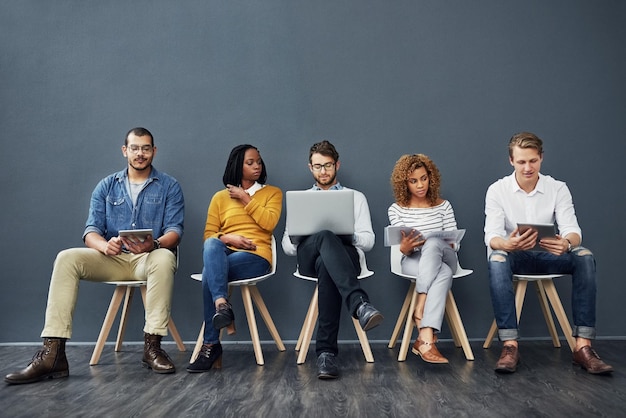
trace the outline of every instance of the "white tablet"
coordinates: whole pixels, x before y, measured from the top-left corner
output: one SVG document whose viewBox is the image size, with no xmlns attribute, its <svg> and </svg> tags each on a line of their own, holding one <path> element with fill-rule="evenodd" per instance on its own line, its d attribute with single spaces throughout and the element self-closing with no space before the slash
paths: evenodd
<svg viewBox="0 0 626 418">
<path fill-rule="evenodd" d="M 153 233 L 152 229 L 137 229 L 133 230 L 120 230 L 119 232 L 119 236 L 122 237 L 134 236 L 138 238 L 141 242 L 144 242 L 148 235 L 152 235 L 153 237 Z"/>
</svg>

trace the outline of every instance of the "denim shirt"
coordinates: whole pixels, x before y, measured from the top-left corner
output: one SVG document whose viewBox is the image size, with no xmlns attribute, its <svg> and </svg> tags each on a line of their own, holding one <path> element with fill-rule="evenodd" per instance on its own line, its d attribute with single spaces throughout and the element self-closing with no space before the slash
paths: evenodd
<svg viewBox="0 0 626 418">
<path fill-rule="evenodd" d="M 150 176 L 137 198 L 137 203 L 134 207 L 126 186 L 128 179 L 126 169 L 108 176 L 100 181 L 95 188 L 91 196 L 90 207 L 83 238 L 90 232 L 96 232 L 107 240 L 118 235 L 120 229 L 152 229 L 155 239 L 171 231 L 176 232 L 180 239 L 183 235 L 184 201 L 182 190 L 176 179 L 152 167 Z"/>
</svg>

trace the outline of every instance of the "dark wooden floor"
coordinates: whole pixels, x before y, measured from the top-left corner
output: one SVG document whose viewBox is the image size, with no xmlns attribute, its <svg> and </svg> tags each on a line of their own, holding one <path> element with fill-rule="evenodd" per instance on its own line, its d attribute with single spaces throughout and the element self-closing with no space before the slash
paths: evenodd
<svg viewBox="0 0 626 418">
<path fill-rule="evenodd" d="M 113 346 L 106 346 L 99 366 L 88 366 L 92 345 L 70 345 L 67 350 L 71 377 L 24 386 L 0 385 L 0 417 L 80 417 L 84 416 L 125 417 L 194 417 L 198 416 L 257 417 L 505 417 L 622 417 L 626 403 L 626 340 L 600 340 L 594 345 L 602 357 L 617 369 L 611 377 L 592 376 L 571 364 L 571 353 L 565 344 L 561 349 L 553 348 L 550 341 L 521 341 L 522 364 L 515 375 L 498 375 L 492 370 L 499 353 L 499 344 L 485 351 L 479 342 L 472 343 L 476 361 L 466 361 L 461 350 L 448 341 L 439 342 L 440 351 L 450 359 L 450 365 L 429 365 L 410 353 L 406 362 L 396 362 L 398 346 L 391 351 L 379 342 L 372 345 L 375 363 L 365 363 L 359 344 L 341 344 L 342 377 L 334 381 L 317 380 L 314 351 L 310 352 L 305 365 L 297 366 L 294 345 L 287 345 L 287 352 L 278 352 L 273 344 L 263 345 L 266 366 L 256 366 L 251 345 L 225 345 L 224 366 L 222 370 L 201 374 L 190 374 L 185 371 L 190 352 L 179 353 L 174 345 L 163 344 L 179 369 L 174 375 L 158 375 L 140 367 L 142 345 L 126 344 L 123 352 L 113 353 Z M 0 372 L 4 375 L 26 365 L 36 350 L 35 346 L 0 346 Z"/>
</svg>

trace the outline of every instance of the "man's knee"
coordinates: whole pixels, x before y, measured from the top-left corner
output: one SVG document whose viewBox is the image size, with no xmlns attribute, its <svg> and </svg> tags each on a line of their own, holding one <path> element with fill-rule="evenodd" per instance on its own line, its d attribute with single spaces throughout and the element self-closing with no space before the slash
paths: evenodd
<svg viewBox="0 0 626 418">
<path fill-rule="evenodd" d="M 322 240 L 333 239 L 337 239 L 337 237 L 332 231 L 328 230 L 324 230 L 317 232 L 315 235 L 317 239 Z"/>
<path fill-rule="evenodd" d="M 504 251 L 498 250 L 494 250 L 489 257 L 489 262 L 504 263 L 508 260 L 508 253 Z"/>
<path fill-rule="evenodd" d="M 588 249 L 584 247 L 580 246 L 579 247 L 575 247 L 572 251 L 573 254 L 580 257 L 584 257 L 586 256 L 593 257 L 593 253 Z"/>
</svg>

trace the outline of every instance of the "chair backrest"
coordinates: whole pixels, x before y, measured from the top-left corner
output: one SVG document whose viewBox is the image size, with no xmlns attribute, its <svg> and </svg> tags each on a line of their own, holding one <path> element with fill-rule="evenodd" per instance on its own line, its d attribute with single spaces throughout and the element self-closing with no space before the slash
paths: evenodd
<svg viewBox="0 0 626 418">
<path fill-rule="evenodd" d="M 236 286 L 245 284 L 249 284 L 263 280 L 275 274 L 277 267 L 277 260 L 276 241 L 274 236 L 272 234 L 271 238 L 272 260 L 270 272 L 263 275 L 251 278 L 230 281 L 228 285 Z M 202 273 L 194 273 L 196 274 L 191 274 L 191 278 L 198 281 L 202 281 Z"/>
<path fill-rule="evenodd" d="M 357 278 L 362 279 L 372 276 L 374 272 L 368 269 L 365 254 L 360 248 L 356 248 L 359 258 L 360 272 Z M 294 276 L 304 280 L 317 281 L 317 277 L 306 276 L 300 273 L 297 265 L 296 270 L 293 274 Z"/>
<path fill-rule="evenodd" d="M 415 277 L 404 273 L 403 274 L 401 266 L 402 254 L 400 250 L 400 245 L 394 245 L 390 247 L 390 268 L 392 273 L 405 278 L 411 279 L 415 279 Z M 452 278 L 460 278 L 472 274 L 474 270 L 462 268 L 457 257 L 457 269 Z"/>
</svg>

